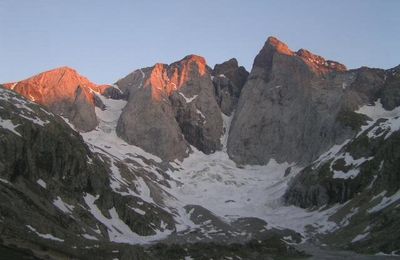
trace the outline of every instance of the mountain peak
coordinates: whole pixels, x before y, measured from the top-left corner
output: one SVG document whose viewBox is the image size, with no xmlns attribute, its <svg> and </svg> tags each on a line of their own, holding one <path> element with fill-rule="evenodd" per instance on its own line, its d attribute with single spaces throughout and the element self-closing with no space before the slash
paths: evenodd
<svg viewBox="0 0 400 260">
<path fill-rule="evenodd" d="M 271 47 L 272 48 L 279 53 L 289 55 L 293 55 L 293 51 L 291 51 L 287 45 L 275 37 L 271 36 L 267 39 L 265 46 L 267 47 Z"/>
<path fill-rule="evenodd" d="M 256 57 L 254 62 L 254 66 L 267 68 L 271 68 L 273 62 L 273 58 L 276 53 L 283 55 L 292 56 L 295 58 L 300 58 L 313 72 L 318 74 L 322 74 L 333 71 L 346 71 L 347 69 L 344 65 L 334 61 L 326 60 L 322 57 L 318 55 L 314 54 L 309 51 L 305 49 L 301 49 L 296 52 L 294 52 L 284 43 L 275 37 L 270 36 L 267 40 L 264 46 Z"/>
<path fill-rule="evenodd" d="M 57 75 L 63 75 L 67 74 L 70 75 L 74 75 L 78 77 L 82 77 L 75 69 L 67 66 L 61 66 L 63 67 L 59 67 L 42 72 L 31 77 L 25 80 L 27 80 L 32 78 L 41 77 L 48 77 L 46 78 L 55 77 L 60 77 Z"/>
<path fill-rule="evenodd" d="M 205 58 L 199 55 L 191 54 L 190 54 L 186 56 L 181 60 L 179 62 L 186 60 L 194 61 L 197 62 L 206 64 L 206 62 Z"/>
<path fill-rule="evenodd" d="M 175 63 L 171 64 L 172 65 L 178 63 L 182 65 L 187 67 L 188 65 L 191 66 L 192 64 L 196 64 L 198 68 L 199 74 L 202 76 L 206 73 L 207 69 L 207 65 L 206 61 L 204 57 L 197 55 L 192 54 L 185 56 L 183 59 Z"/>
<path fill-rule="evenodd" d="M 214 67 L 214 70 L 219 70 L 221 68 L 232 68 L 237 69 L 239 66 L 238 62 L 236 58 L 232 58 L 220 64 L 216 64 Z"/>
<path fill-rule="evenodd" d="M 63 66 L 53 69 L 55 71 L 67 71 L 77 73 L 77 71 L 75 69 L 68 66 Z"/>
<path fill-rule="evenodd" d="M 76 70 L 66 66 L 57 68 L 43 72 L 21 81 L 13 83 L 8 83 L 4 84 L 5 88 L 12 90 L 24 96 L 28 99 L 47 107 L 53 112 L 64 116 L 70 119 L 73 124 L 79 129 L 83 131 L 88 131 L 93 129 L 97 124 L 94 108 L 95 104 L 95 96 L 93 92 L 102 93 L 111 86 L 105 85 L 97 85 L 88 80 L 86 77 L 80 75 Z M 86 114 L 88 117 L 79 117 Z"/>
<path fill-rule="evenodd" d="M 198 76 L 203 77 L 207 72 L 207 66 L 206 61 L 203 57 L 196 55 L 191 54 L 186 56 L 182 59 L 169 65 L 160 63 L 155 64 L 152 69 L 150 76 L 146 81 L 145 79 L 144 87 L 151 87 L 153 100 L 160 101 L 163 95 L 170 96 L 174 92 L 178 90 L 187 83 L 187 81 Z"/>
</svg>

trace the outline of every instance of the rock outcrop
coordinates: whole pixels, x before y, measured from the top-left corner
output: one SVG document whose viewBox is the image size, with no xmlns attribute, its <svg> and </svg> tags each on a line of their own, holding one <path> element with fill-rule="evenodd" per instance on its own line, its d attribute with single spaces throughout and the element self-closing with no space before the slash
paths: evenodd
<svg viewBox="0 0 400 260">
<path fill-rule="evenodd" d="M 4 84 L 4 87 L 19 93 L 28 99 L 47 107 L 54 113 L 66 117 L 78 130 L 85 131 L 93 130 L 98 124 L 95 112 L 95 105 L 97 104 L 101 106 L 96 99 L 94 92 L 103 93 L 108 89 L 113 87 L 106 85 L 97 85 L 91 82 L 86 78 L 80 75 L 74 70 L 68 67 L 63 67 L 44 72 L 24 80 L 14 83 L 10 83 Z"/>
<path fill-rule="evenodd" d="M 296 52 L 291 51 L 286 45 L 275 38 L 270 37 L 254 61 L 253 68 L 243 89 L 239 100 L 238 107 L 233 120 L 228 141 L 228 152 L 231 158 L 239 163 L 248 164 L 266 164 L 272 157 L 279 162 L 293 162 L 305 165 L 315 159 L 331 146 L 353 136 L 357 132 L 352 127 L 346 124 L 344 115 L 353 111 L 361 105 L 375 100 L 383 86 L 385 74 L 383 70 L 365 69 L 347 71 L 345 66 L 336 62 L 327 60 L 302 49 Z"/>
<path fill-rule="evenodd" d="M 285 199 L 287 203 L 299 206 L 304 208 L 319 207 L 326 205 L 333 205 L 336 203 L 344 203 L 352 199 L 364 191 L 369 190 L 375 195 L 385 191 L 389 194 L 395 194 L 400 188 L 400 179 L 397 171 L 400 161 L 400 150 L 398 145 L 400 142 L 400 132 L 396 131 L 388 137 L 384 134 L 389 132 L 384 127 L 388 125 L 388 120 L 382 119 L 371 128 L 350 142 L 342 149 L 340 153 L 328 160 L 321 162 L 317 162 L 304 169 L 292 182 L 292 184 L 285 194 Z M 379 132 L 379 136 L 373 136 Z"/>
<path fill-rule="evenodd" d="M 230 116 L 236 108 L 239 98 L 242 89 L 246 81 L 249 74 L 243 66 L 238 67 L 237 59 L 233 58 L 221 64 L 216 64 L 212 72 L 213 78 L 213 82 L 215 89 L 215 93 L 217 100 L 218 105 L 220 106 L 221 110 L 225 115 Z"/>
<path fill-rule="evenodd" d="M 138 70 L 115 83 L 128 97 L 128 104 L 124 109 L 118 123 L 117 134 L 131 144 L 136 145 L 166 160 L 183 159 L 190 150 L 189 144 L 206 153 L 211 153 L 220 148 L 220 137 L 222 133 L 222 121 L 221 112 L 215 100 L 212 82 L 204 58 L 194 55 L 190 55 L 179 61 L 169 65 L 163 64 L 157 64 L 150 68 Z"/>
<path fill-rule="evenodd" d="M 399 199 L 400 179 L 399 175 L 400 159 L 400 153 L 399 108 L 395 112 L 384 111 L 383 118 L 377 117 L 372 122 L 368 120 L 368 126 L 363 128 L 357 136 L 346 143 L 339 149 L 332 149 L 323 156 L 305 168 L 297 175 L 292 180 L 284 196 L 286 203 L 309 209 L 333 208 L 338 207 L 330 219 L 338 224 L 338 228 L 327 236 L 329 243 L 366 253 L 370 253 L 383 251 L 390 252 L 395 251 L 400 246 L 398 233 L 394 234 L 392 230 L 398 230 L 400 226 L 399 215 Z M 374 109 L 375 113 L 383 110 L 380 103 Z"/>
<path fill-rule="evenodd" d="M 392 110 L 396 107 L 400 106 L 400 65 L 396 67 L 388 70 L 387 70 L 385 74 L 385 79 L 386 77 L 384 89 L 382 90 L 381 97 L 382 104 L 385 109 Z"/>
</svg>

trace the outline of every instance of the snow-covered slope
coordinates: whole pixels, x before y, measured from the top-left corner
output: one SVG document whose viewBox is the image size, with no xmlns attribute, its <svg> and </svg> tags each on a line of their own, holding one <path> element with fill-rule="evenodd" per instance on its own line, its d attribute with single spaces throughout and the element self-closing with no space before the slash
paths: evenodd
<svg viewBox="0 0 400 260">
<path fill-rule="evenodd" d="M 322 234 L 330 234 L 346 227 L 359 212 L 358 208 L 347 209 L 350 202 L 336 202 L 327 207 L 307 209 L 285 203 L 283 197 L 293 179 L 303 168 L 285 163 L 279 164 L 272 160 L 266 166 L 238 165 L 227 156 L 226 149 L 207 155 L 192 147 L 193 152 L 185 160 L 166 163 L 139 148 L 126 143 L 116 136 L 115 131 L 116 121 L 125 101 L 101 98 L 106 107 L 104 111 L 97 109 L 97 115 L 101 120 L 98 128 L 94 131 L 82 134 L 86 142 L 91 145 L 93 151 L 101 153 L 111 158 L 115 162 L 120 161 L 136 170 L 142 169 L 151 175 L 138 175 L 133 181 L 122 177 L 114 163 L 112 179 L 120 183 L 110 182 L 114 189 L 130 190 L 123 195 L 142 196 L 145 200 L 162 208 L 171 214 L 175 222 L 174 233 L 165 233 L 157 238 L 175 242 L 190 241 L 211 241 L 215 240 L 234 241 L 243 241 L 264 236 L 269 232 L 285 234 L 289 243 L 296 241 L 295 236 L 303 242 Z M 354 140 L 350 139 L 341 144 L 333 147 L 312 164 L 315 169 L 329 162 L 333 174 L 331 179 L 355 179 L 360 172 L 360 167 L 375 157 L 354 158 L 345 148 L 363 134 L 373 139 L 382 136 L 386 139 L 399 130 L 398 116 L 400 112 L 398 108 L 392 111 L 386 111 L 378 101 L 372 106 L 365 106 L 356 111 L 370 117 Z M 372 212 L 380 211 L 396 202 L 398 193 L 386 197 L 383 193 L 379 195 L 382 199 L 368 209 Z M 223 116 L 225 133 L 220 140 L 226 140 L 230 125 L 231 117 Z M 332 168 L 335 162 L 344 160 L 344 166 L 353 167 L 345 172 Z M 367 235 L 361 232 L 352 239 L 354 243 L 363 240 Z M 338 212 L 348 212 L 341 216 L 338 220 Z M 135 190 L 130 188 L 130 181 L 134 183 Z"/>
<path fill-rule="evenodd" d="M 328 219 L 342 204 L 328 210 L 312 211 L 285 204 L 282 198 L 287 188 L 289 181 L 302 169 L 295 165 L 279 164 L 272 160 L 266 166 L 236 165 L 228 156 L 225 149 L 209 155 L 203 153 L 192 147 L 193 153 L 181 162 L 177 160 L 168 164 L 163 163 L 159 158 L 121 140 L 115 133 L 116 122 L 125 102 L 101 97 L 106 110 L 95 109 L 100 122 L 99 127 L 93 131 L 81 134 L 93 151 L 111 159 L 112 176 L 110 184 L 113 190 L 125 196 L 140 196 L 143 200 L 156 205 L 171 213 L 176 223 L 175 230 L 179 235 L 168 236 L 169 232 L 157 238 L 178 241 L 188 239 L 186 235 L 194 231 L 199 232 L 193 241 L 207 239 L 212 240 L 224 234 L 226 240 L 235 241 L 245 241 L 271 230 L 291 230 L 302 235 L 304 241 L 312 234 L 324 232 L 335 229 L 336 224 Z M 128 166 L 136 173 L 135 177 L 121 175 L 120 165 Z M 225 135 L 220 138 L 225 141 L 229 131 L 230 118 L 224 116 Z M 244 219 L 248 222 L 245 227 L 237 228 L 238 222 Z M 198 215 L 204 215 L 202 221 L 198 221 Z M 261 223 L 265 223 L 259 229 L 254 228 Z M 312 227 L 313 233 L 306 232 Z M 196 211 L 202 212 L 195 215 Z M 182 235 L 182 239 L 177 238 Z"/>
</svg>

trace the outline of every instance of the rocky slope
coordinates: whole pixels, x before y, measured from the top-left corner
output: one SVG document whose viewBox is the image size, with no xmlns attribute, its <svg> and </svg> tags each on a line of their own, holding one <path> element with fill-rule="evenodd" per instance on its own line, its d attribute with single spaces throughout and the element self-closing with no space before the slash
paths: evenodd
<svg viewBox="0 0 400 260">
<path fill-rule="evenodd" d="M 374 106 L 364 106 L 358 112 L 368 116 L 361 130 L 354 139 L 348 140 L 343 144 L 332 149 L 315 162 L 303 169 L 293 180 L 284 197 L 287 203 L 306 208 L 334 207 L 340 205 L 345 205 L 330 218 L 340 225 L 332 234 L 324 238 L 328 243 L 368 253 L 379 251 L 398 252 L 400 238 L 397 232 L 391 232 L 400 228 L 398 219 L 400 200 L 400 177 L 399 173 L 400 153 L 399 149 L 400 125 L 400 112 L 399 107 L 391 111 L 386 111 L 380 102 L 376 102 Z"/>
<path fill-rule="evenodd" d="M 0 243 L 8 247 L 29 248 L 39 257 L 57 258 L 63 256 L 85 258 L 94 242 L 107 245 L 112 241 L 119 242 L 142 243 L 141 236 L 147 236 L 147 239 L 157 238 L 157 234 L 171 228 L 174 222 L 171 215 L 156 205 L 145 201 L 140 197 L 140 191 L 131 191 L 132 196 L 124 196 L 122 190 L 130 190 L 119 186 L 115 189 L 115 180 L 110 178 L 114 171 L 121 169 L 121 176 L 134 174 L 131 169 L 100 154 L 93 153 L 85 143 L 80 135 L 69 127 L 61 118 L 32 103 L 13 92 L 0 88 L 0 202 Z M 139 177 L 140 172 L 133 175 Z M 112 258 L 110 250 L 108 258 Z"/>
</svg>

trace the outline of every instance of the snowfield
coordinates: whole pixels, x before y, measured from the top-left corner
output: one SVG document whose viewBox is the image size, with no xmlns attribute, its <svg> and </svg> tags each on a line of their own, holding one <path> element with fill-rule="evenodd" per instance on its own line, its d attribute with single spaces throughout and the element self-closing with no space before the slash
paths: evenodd
<svg viewBox="0 0 400 260">
<path fill-rule="evenodd" d="M 171 163 L 167 171 L 168 179 L 158 173 L 161 159 L 133 145 L 128 144 L 117 136 L 115 130 L 119 116 L 126 102 L 119 100 L 112 100 L 99 95 L 106 107 L 105 111 L 96 107 L 96 113 L 100 122 L 99 126 L 96 130 L 81 134 L 93 151 L 108 156 L 111 162 L 110 167 L 112 171 L 111 186 L 114 191 L 127 196 L 139 196 L 145 201 L 160 207 L 174 215 L 177 232 L 187 232 L 199 228 L 199 224 L 194 223 L 191 215 L 193 210 L 187 212 L 184 206 L 193 205 L 198 205 L 210 211 L 215 216 L 225 223 L 230 223 L 241 218 L 257 218 L 263 220 L 267 223 L 264 229 L 289 229 L 301 233 L 305 238 L 307 226 L 313 226 L 316 232 L 326 232 L 334 229 L 337 225 L 327 219 L 342 205 L 323 211 L 309 211 L 293 206 L 284 205 L 282 197 L 288 186 L 288 182 L 302 169 L 287 163 L 279 164 L 272 159 L 266 166 L 251 165 L 239 166 L 228 157 L 226 150 L 226 142 L 232 117 L 222 115 L 225 133 L 221 138 L 223 149 L 213 154 L 207 155 L 191 146 L 193 153 L 181 162 L 177 160 Z M 106 219 L 98 213 L 93 203 L 95 199 L 88 194 L 85 199 L 93 215 L 109 228 L 110 236 L 115 241 L 137 243 L 143 243 L 150 240 L 150 237 L 146 238 L 134 235 L 127 225 L 123 225 L 123 235 L 119 236 L 112 227 L 122 226 L 120 219 L 114 214 L 112 219 Z M 123 161 L 127 159 L 133 160 L 141 167 L 154 174 L 159 178 L 157 182 L 145 176 L 137 176 L 135 182 L 136 192 L 129 188 L 129 181 L 124 179 L 115 163 L 119 160 Z M 164 231 L 156 230 L 158 234 L 152 240 L 165 238 L 170 234 Z M 162 204 L 153 198 L 152 194 L 162 195 Z M 200 228 L 205 235 L 215 233 L 214 229 L 207 230 Z M 155 183 L 162 192 L 153 190 Z M 170 185 L 163 185 L 161 181 L 166 181 Z M 136 165 L 128 164 L 135 170 Z M 144 158 L 154 163 L 144 162 Z M 122 192 L 125 188 L 129 192 Z M 145 211 L 140 214 L 145 215 Z"/>
<path fill-rule="evenodd" d="M 273 228 L 294 230 L 306 236 L 306 225 L 312 225 L 316 228 L 321 228 L 323 232 L 333 229 L 336 224 L 327 220 L 332 211 L 311 212 L 294 206 L 283 205 L 282 197 L 288 186 L 289 180 L 302 169 L 286 163 L 279 164 L 272 160 L 265 166 L 247 166 L 239 167 L 228 157 L 227 153 L 220 151 L 210 155 L 206 155 L 192 147 L 194 152 L 180 164 L 180 169 L 167 172 L 176 181 L 171 183 L 172 188 L 168 191 L 175 197 L 175 200 L 169 199 L 166 204 L 178 209 L 190 204 L 199 205 L 209 210 L 224 221 L 229 223 L 240 218 L 253 217 L 261 219 L 267 222 L 267 229 Z M 181 216 L 176 220 L 183 225 L 189 216 Z M 285 177 L 285 170 L 291 168 L 290 174 Z M 194 228 L 197 226 L 186 223 L 188 228 Z M 179 211 L 184 215 L 186 213 Z"/>
<path fill-rule="evenodd" d="M 161 165 L 165 165 L 161 159 L 136 146 L 128 144 L 117 136 L 116 131 L 117 121 L 127 101 L 109 99 L 99 95 L 106 107 L 105 111 L 96 107 L 96 113 L 100 122 L 98 128 L 93 131 L 81 134 L 92 150 L 109 158 L 112 175 L 110 185 L 114 191 L 124 196 L 136 196 L 151 204 L 158 206 L 173 215 L 176 223 L 174 231 L 188 234 L 192 230 L 199 230 L 206 238 L 221 231 L 214 227 L 208 229 L 203 227 L 213 224 L 211 219 L 199 224 L 193 220 L 194 208 L 187 210 L 188 206 L 198 205 L 211 212 L 213 216 L 228 224 L 243 218 L 256 218 L 267 222 L 263 229 L 289 229 L 301 234 L 304 241 L 313 234 L 330 232 L 347 225 L 350 219 L 357 211 L 351 212 L 339 223 L 331 222 L 330 217 L 347 204 L 337 204 L 332 207 L 311 211 L 294 206 L 284 204 L 282 197 L 288 187 L 288 183 L 302 169 L 296 165 L 285 163 L 280 164 L 271 159 L 265 166 L 251 165 L 239 166 L 228 157 L 226 146 L 229 129 L 233 115 L 229 117 L 223 115 L 224 134 L 221 138 L 223 150 L 207 155 L 191 146 L 193 152 L 181 162 L 177 160 L 169 163 L 168 170 L 161 169 Z M 166 239 L 173 230 L 155 230 L 156 235 L 147 237 L 138 236 L 121 220 L 114 208 L 109 211 L 111 218 L 105 218 L 94 203 L 97 198 L 87 193 L 85 200 L 92 215 L 107 227 L 111 241 L 134 244 Z M 396 117 L 400 111 L 385 111 L 379 101 L 372 106 L 361 107 L 357 112 L 365 114 L 373 119 L 360 132 L 366 131 L 380 118 L 388 119 L 386 125 L 390 132 L 398 129 Z M 344 159 L 346 165 L 357 166 L 372 158 L 355 159 L 350 155 L 340 151 L 350 140 L 335 146 L 315 160 L 314 167 L 333 158 Z M 139 175 L 129 181 L 121 173 L 117 165 L 121 160 L 132 170 L 144 169 L 154 177 Z M 359 173 L 357 168 L 351 173 L 335 172 L 333 178 L 354 178 Z M 380 209 L 392 203 L 398 196 L 386 198 L 370 211 Z M 135 212 L 145 216 L 147 211 L 133 208 Z M 61 201 L 57 201 L 58 207 L 63 210 L 69 209 L 63 207 Z M 363 233 L 353 239 L 357 241 L 363 239 Z M 135 189 L 131 189 L 133 180 Z M 159 172 L 166 172 L 167 177 Z"/>
</svg>

